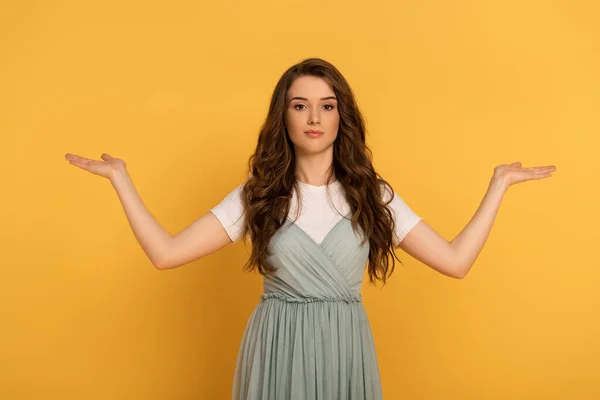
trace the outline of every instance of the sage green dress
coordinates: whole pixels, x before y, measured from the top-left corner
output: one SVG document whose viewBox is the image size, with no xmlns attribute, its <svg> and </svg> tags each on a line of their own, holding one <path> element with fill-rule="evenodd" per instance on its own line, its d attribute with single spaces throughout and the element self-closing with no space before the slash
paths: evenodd
<svg viewBox="0 0 600 400">
<path fill-rule="evenodd" d="M 278 269 L 276 277 L 264 277 L 264 290 L 260 301 L 248 320 L 239 349 L 233 385 L 233 400 L 377 400 L 382 398 L 380 376 L 373 337 L 360 292 L 369 252 L 369 243 L 360 244 L 362 235 L 353 231 L 348 214 L 334 226 L 320 243 L 315 242 L 311 237 L 290 219 L 273 236 L 269 245 L 272 253 L 266 260 Z"/>
</svg>

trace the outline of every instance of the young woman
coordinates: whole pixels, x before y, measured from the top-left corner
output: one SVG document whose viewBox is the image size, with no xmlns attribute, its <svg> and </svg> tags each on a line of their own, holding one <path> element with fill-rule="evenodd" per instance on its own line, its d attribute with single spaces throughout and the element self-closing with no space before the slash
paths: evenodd
<svg viewBox="0 0 600 400">
<path fill-rule="evenodd" d="M 384 284 L 395 268 L 394 249 L 399 248 L 441 273 L 454 278 L 465 277 L 483 247 L 505 191 L 514 183 L 551 176 L 554 166 L 522 168 L 520 163 L 496 166 L 487 193 L 477 213 L 458 237 L 449 243 L 408 207 L 388 183 L 377 174 L 371 162 L 371 153 L 365 142 L 365 124 L 349 84 L 335 67 L 322 59 L 310 58 L 290 67 L 282 76 L 275 87 L 266 119 L 260 130 L 257 147 L 249 162 L 249 179 L 233 190 L 217 205 L 177 235 L 169 235 L 145 208 L 129 177 L 123 160 L 102 154 L 102 162 L 68 154 L 66 158 L 72 164 L 109 179 L 117 191 L 134 234 L 153 264 L 160 269 L 172 269 L 198 259 L 242 238 L 251 240 L 252 250 L 246 269 L 257 269 L 264 277 L 264 294 L 248 321 L 239 350 L 233 386 L 233 399 L 341 399 L 382 399 L 382 391 L 373 338 L 360 293 L 366 267 L 371 284 L 380 279 Z"/>
</svg>

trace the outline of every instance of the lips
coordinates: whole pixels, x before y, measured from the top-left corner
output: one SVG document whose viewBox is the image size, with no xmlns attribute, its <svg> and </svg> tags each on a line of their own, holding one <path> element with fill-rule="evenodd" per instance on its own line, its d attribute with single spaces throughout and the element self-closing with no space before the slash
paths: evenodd
<svg viewBox="0 0 600 400">
<path fill-rule="evenodd" d="M 307 130 L 309 131 L 305 131 L 305 133 L 310 134 L 321 134 L 324 132 L 317 130 Z"/>
<path fill-rule="evenodd" d="M 310 131 L 306 131 L 306 135 L 312 138 L 317 138 L 322 136 L 324 132 L 312 130 Z"/>
</svg>

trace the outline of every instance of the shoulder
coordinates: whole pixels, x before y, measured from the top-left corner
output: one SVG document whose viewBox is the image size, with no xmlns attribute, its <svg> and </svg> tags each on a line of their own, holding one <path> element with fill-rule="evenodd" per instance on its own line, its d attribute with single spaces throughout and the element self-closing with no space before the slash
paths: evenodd
<svg viewBox="0 0 600 400">
<path fill-rule="evenodd" d="M 404 201 L 404 200 L 400 195 L 391 189 L 389 185 L 381 183 L 382 189 L 382 199 L 387 203 L 391 198 L 391 200 L 387 206 L 392 212 L 395 223 L 395 231 L 397 238 L 397 243 L 401 241 L 415 225 L 423 219 Z"/>
<path fill-rule="evenodd" d="M 386 202 L 395 194 L 392 190 L 389 184 L 386 183 L 382 181 L 379 182 L 380 192 L 381 196 L 384 202 Z"/>
<path fill-rule="evenodd" d="M 243 219 L 244 209 L 242 198 L 242 192 L 245 182 L 232 189 L 220 202 L 210 209 L 210 212 L 216 216 L 223 226 L 231 238 L 233 242 L 238 241 L 243 228 L 244 218 Z"/>
</svg>

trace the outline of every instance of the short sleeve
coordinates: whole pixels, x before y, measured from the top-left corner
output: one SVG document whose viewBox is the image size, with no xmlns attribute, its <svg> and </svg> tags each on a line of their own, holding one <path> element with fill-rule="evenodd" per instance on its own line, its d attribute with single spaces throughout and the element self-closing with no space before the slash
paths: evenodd
<svg viewBox="0 0 600 400">
<path fill-rule="evenodd" d="M 243 211 L 242 195 L 243 183 L 233 190 L 218 204 L 209 211 L 215 215 L 231 239 L 234 243 L 241 240 L 244 221 L 242 217 Z"/>
<path fill-rule="evenodd" d="M 398 194 L 394 192 L 393 198 L 391 202 L 388 206 L 391 210 L 394 217 L 395 225 L 395 239 L 394 241 L 396 247 L 417 223 L 423 219 L 414 212 Z M 383 195 L 383 200 L 387 202 L 390 197 L 390 192 L 389 187 L 385 186 L 385 191 Z"/>
</svg>

